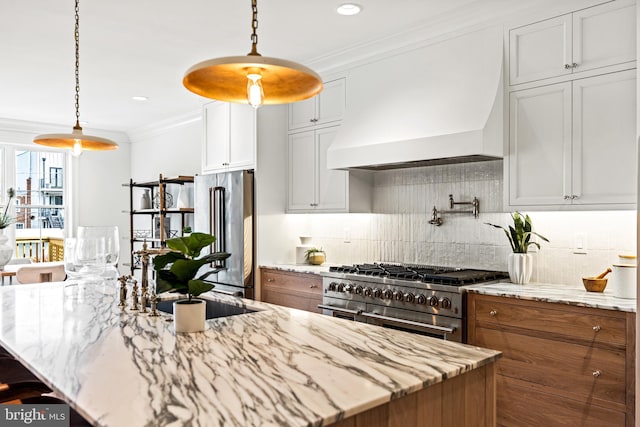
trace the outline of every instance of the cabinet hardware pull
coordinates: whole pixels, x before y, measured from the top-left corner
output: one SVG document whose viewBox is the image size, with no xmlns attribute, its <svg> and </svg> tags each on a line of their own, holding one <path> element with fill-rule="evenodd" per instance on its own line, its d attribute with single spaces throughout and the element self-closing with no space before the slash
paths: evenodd
<svg viewBox="0 0 640 427">
<path fill-rule="evenodd" d="M 314 284 L 313 284 L 309 286 L 311 287 L 309 288 L 315 288 L 318 286 Z"/>
<path fill-rule="evenodd" d="M 489 314 L 490 316 L 495 317 L 497 314 L 497 310 L 493 309 L 489 312 Z"/>
<path fill-rule="evenodd" d="M 573 64 L 572 62 L 571 68 L 577 68 L 578 66 L 578 64 L 574 62 Z"/>
<path fill-rule="evenodd" d="M 267 281 L 268 282 L 272 282 L 275 280 L 272 278 L 267 278 L 266 282 Z"/>
<path fill-rule="evenodd" d="M 593 370 L 592 376 L 596 378 L 600 377 L 601 373 L 599 370 L 595 370 L 594 372 Z"/>
<path fill-rule="evenodd" d="M 593 329 L 595 332 L 599 332 L 601 330 L 601 326 L 600 325 L 597 325 L 593 326 Z"/>
<path fill-rule="evenodd" d="M 577 199 L 580 197 L 576 195 L 572 195 L 571 198 L 572 200 Z"/>
<path fill-rule="evenodd" d="M 573 67 L 569 64 L 564 64 L 564 68 L 566 69 L 570 69 Z"/>
<path fill-rule="evenodd" d="M 564 197 L 564 200 L 568 200 L 571 199 L 571 196 L 567 195 L 562 196 Z"/>
</svg>

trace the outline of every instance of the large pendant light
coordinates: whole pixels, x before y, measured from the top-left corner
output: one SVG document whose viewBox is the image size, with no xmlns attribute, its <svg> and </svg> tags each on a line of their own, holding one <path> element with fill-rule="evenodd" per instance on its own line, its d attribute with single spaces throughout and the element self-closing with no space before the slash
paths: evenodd
<svg viewBox="0 0 640 427">
<path fill-rule="evenodd" d="M 251 52 L 245 56 L 237 56 L 218 58 L 204 61 L 193 66 L 187 71 L 183 79 L 183 84 L 188 90 L 204 97 L 229 102 L 249 104 L 256 108 L 263 104 L 279 104 L 299 101 L 312 97 L 321 92 L 323 87 L 320 76 L 312 70 L 294 62 L 281 59 L 261 56 L 257 51 L 258 37 L 256 31 L 258 27 L 257 10 L 257 0 L 252 0 L 252 32 L 251 37 L 252 45 Z"/>
<path fill-rule="evenodd" d="M 34 143 L 50 147 L 71 149 L 74 156 L 79 156 L 83 150 L 113 150 L 118 148 L 118 144 L 108 139 L 84 134 L 80 125 L 79 104 L 79 4 L 79 0 L 75 0 L 75 29 L 74 33 L 75 43 L 75 111 L 76 121 L 71 134 L 45 134 L 37 136 L 34 140 Z"/>
</svg>

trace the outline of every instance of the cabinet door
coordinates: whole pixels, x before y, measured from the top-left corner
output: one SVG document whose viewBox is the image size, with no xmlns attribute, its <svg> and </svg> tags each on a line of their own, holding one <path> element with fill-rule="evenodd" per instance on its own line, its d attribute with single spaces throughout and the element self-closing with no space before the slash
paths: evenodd
<svg viewBox="0 0 640 427">
<path fill-rule="evenodd" d="M 573 94 L 573 186 L 574 204 L 634 204 L 636 199 L 636 70 L 628 70 L 574 81 Z"/>
<path fill-rule="evenodd" d="M 230 104 L 230 121 L 229 125 L 230 133 L 228 153 L 229 170 L 250 169 L 255 167 L 256 120 L 256 109 L 248 105 L 240 104 Z"/>
<path fill-rule="evenodd" d="M 230 109 L 228 103 L 220 102 L 216 101 L 205 105 L 203 112 L 203 118 L 204 134 L 202 164 L 202 173 L 208 173 L 226 170 L 229 157 L 228 151 L 230 134 L 229 127 L 229 113 Z"/>
<path fill-rule="evenodd" d="M 332 170 L 327 168 L 327 152 L 329 147 L 337 134 L 338 127 L 332 127 L 316 130 L 316 134 L 317 178 L 317 210 L 347 210 L 347 194 L 348 172 L 340 170 Z"/>
<path fill-rule="evenodd" d="M 554 205 L 571 203 L 565 196 L 571 194 L 571 83 L 567 82 L 518 91 L 511 92 L 510 97 L 509 183 L 509 199 L 511 205 Z"/>
<path fill-rule="evenodd" d="M 322 124 L 341 120 L 343 116 L 346 104 L 346 97 L 345 93 L 346 89 L 345 84 L 345 79 L 339 79 L 324 83 L 324 87 L 322 93 L 317 98 L 317 110 L 316 115 L 317 122 L 314 124 Z"/>
<path fill-rule="evenodd" d="M 513 85 L 571 73 L 571 68 L 564 66 L 572 63 L 572 54 L 571 33 L 572 19 L 570 14 L 550 19 L 510 30 L 509 35 L 509 50 L 510 84 Z"/>
<path fill-rule="evenodd" d="M 289 135 L 288 146 L 288 188 L 287 211 L 306 211 L 313 210 L 316 204 L 315 189 L 316 175 L 315 166 L 316 162 L 315 155 L 315 131 L 306 132 Z"/>
<path fill-rule="evenodd" d="M 289 117 L 288 129 L 293 130 L 338 121 L 342 119 L 346 104 L 346 89 L 345 78 L 335 80 L 323 83 L 323 91 L 316 96 L 306 100 L 289 104 L 288 113 Z"/>
<path fill-rule="evenodd" d="M 634 61 L 636 60 L 636 14 L 634 1 L 623 0 L 611 2 L 579 11 L 573 14 L 573 62 L 577 64 L 575 71 L 581 71 Z"/>
<path fill-rule="evenodd" d="M 288 108 L 289 118 L 289 130 L 293 130 L 315 125 L 316 107 L 316 96 L 305 100 L 289 104 Z"/>
</svg>

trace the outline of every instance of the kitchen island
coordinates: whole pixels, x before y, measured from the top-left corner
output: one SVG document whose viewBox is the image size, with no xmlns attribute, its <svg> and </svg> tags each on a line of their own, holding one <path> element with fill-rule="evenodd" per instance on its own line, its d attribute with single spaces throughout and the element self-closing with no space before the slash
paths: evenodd
<svg viewBox="0 0 640 427">
<path fill-rule="evenodd" d="M 12 286 L 0 288 L 0 343 L 12 353 L 94 425 L 115 426 L 254 426 L 318 426 L 336 423 L 341 426 L 368 425 L 413 425 L 427 419 L 434 425 L 493 425 L 495 420 L 494 365 L 499 352 L 252 301 L 209 293 L 206 298 L 253 309 L 257 312 L 208 320 L 205 333 L 175 334 L 170 314 L 153 317 L 117 307 L 117 290 L 114 282 L 94 283 L 63 282 L 50 284 Z"/>
</svg>

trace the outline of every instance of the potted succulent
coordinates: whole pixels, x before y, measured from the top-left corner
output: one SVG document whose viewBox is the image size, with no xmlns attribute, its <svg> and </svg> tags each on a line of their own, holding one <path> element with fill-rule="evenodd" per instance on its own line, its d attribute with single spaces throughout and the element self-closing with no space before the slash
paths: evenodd
<svg viewBox="0 0 640 427">
<path fill-rule="evenodd" d="M 513 212 L 511 215 L 513 222 L 513 226 L 509 226 L 508 229 L 499 225 L 488 223 L 486 224 L 503 230 L 509 240 L 513 253 L 509 254 L 508 263 L 508 270 L 510 278 L 513 283 L 522 284 L 528 283 L 532 274 L 532 261 L 531 256 L 528 252 L 529 247 L 533 245 L 540 249 L 540 244 L 530 239 L 534 235 L 547 242 L 550 242 L 547 238 L 533 231 L 532 230 L 532 221 L 528 215 L 523 216 L 518 212 Z"/>
<path fill-rule="evenodd" d="M 305 254 L 305 258 L 309 264 L 315 265 L 319 265 L 323 264 L 326 260 L 326 255 L 324 251 L 320 248 L 313 247 L 306 250 Z"/>
<path fill-rule="evenodd" d="M 189 295 L 187 299 L 178 300 L 173 304 L 174 319 L 176 332 L 196 332 L 204 330 L 206 309 L 205 301 L 192 298 L 213 289 L 214 285 L 203 280 L 208 276 L 219 271 L 215 269 L 207 271 L 196 278 L 201 267 L 212 262 L 228 258 L 230 253 L 215 252 L 200 257 L 201 250 L 215 242 L 215 236 L 204 233 L 193 232 L 188 236 L 173 238 L 166 240 L 166 245 L 171 251 L 155 257 L 153 262 L 156 273 L 156 292 L 161 293 L 169 291 L 174 291 Z"/>
</svg>

